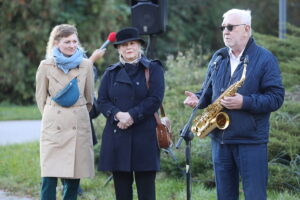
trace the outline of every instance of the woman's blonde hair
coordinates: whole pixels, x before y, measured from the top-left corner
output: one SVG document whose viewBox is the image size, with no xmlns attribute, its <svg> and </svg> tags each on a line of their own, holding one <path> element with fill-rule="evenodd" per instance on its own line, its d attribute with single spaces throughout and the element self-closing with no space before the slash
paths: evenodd
<svg viewBox="0 0 300 200">
<path fill-rule="evenodd" d="M 46 59 L 54 57 L 52 52 L 54 44 L 57 40 L 57 42 L 61 40 L 62 38 L 67 37 L 73 34 L 77 34 L 77 39 L 78 37 L 78 33 L 76 28 L 74 25 L 66 24 L 62 24 L 54 27 L 51 32 L 49 38 L 47 45 L 46 52 Z M 81 46 L 79 39 L 78 40 L 78 48 L 79 48 L 84 51 L 84 50 Z"/>
</svg>

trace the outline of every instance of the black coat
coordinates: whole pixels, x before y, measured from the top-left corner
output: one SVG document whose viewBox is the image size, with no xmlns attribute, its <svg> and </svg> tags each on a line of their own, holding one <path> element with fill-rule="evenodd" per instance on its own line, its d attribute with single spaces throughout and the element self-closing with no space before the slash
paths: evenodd
<svg viewBox="0 0 300 200">
<path fill-rule="evenodd" d="M 162 102 L 164 94 L 164 77 L 162 65 L 159 61 L 151 61 L 144 57 L 140 61 L 136 66 L 129 64 L 122 65 L 121 63 L 117 63 L 108 67 L 103 76 L 99 90 L 98 98 L 97 102 L 99 110 L 107 119 L 106 125 L 103 132 L 99 163 L 98 169 L 104 171 L 155 171 L 159 170 L 160 164 L 160 151 L 157 143 L 156 132 L 156 122 L 153 114 L 158 110 Z M 127 129 L 123 130 L 118 128 L 114 117 L 118 111 L 129 112 L 135 123 Z M 145 75 L 145 68 L 149 68 L 150 72 L 150 88 L 147 90 Z"/>
</svg>

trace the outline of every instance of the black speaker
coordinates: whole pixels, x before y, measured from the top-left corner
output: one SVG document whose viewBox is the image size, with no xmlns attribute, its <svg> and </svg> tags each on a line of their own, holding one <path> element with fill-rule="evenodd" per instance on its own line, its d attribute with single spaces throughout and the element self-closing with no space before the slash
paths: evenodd
<svg viewBox="0 0 300 200">
<path fill-rule="evenodd" d="M 167 0 L 132 0 L 131 8 L 132 20 L 132 25 L 138 29 L 141 35 L 146 35 L 157 34 L 162 33 L 166 31 L 167 19 Z"/>
</svg>

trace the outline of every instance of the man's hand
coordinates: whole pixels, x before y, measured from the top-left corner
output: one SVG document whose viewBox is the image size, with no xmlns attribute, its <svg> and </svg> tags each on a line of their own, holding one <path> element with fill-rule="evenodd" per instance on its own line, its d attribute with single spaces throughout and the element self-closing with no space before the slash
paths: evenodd
<svg viewBox="0 0 300 200">
<path fill-rule="evenodd" d="M 183 104 L 189 106 L 193 108 L 198 104 L 199 100 L 197 96 L 193 93 L 188 91 L 185 91 L 185 95 L 187 96 L 183 103 L 185 103 Z"/>
<path fill-rule="evenodd" d="M 221 106 L 222 104 L 225 108 L 230 109 L 241 109 L 243 104 L 243 96 L 238 93 L 237 93 L 233 96 L 227 96 L 226 98 L 226 96 L 222 99 L 221 100 Z"/>
</svg>

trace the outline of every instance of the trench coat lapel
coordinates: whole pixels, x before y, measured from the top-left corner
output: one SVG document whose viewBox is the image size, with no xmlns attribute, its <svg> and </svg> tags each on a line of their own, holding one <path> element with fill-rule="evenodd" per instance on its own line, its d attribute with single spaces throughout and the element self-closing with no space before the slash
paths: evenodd
<svg viewBox="0 0 300 200">
<path fill-rule="evenodd" d="M 68 76 L 69 80 L 73 80 L 72 79 L 79 76 L 80 72 L 79 73 L 79 68 L 77 67 L 73 69 L 68 72 Z M 82 65 L 81 63 L 80 66 Z"/>
<path fill-rule="evenodd" d="M 126 71 L 124 67 L 122 67 L 116 75 L 116 81 L 119 82 L 126 83 L 132 85 L 132 82 Z"/>
<path fill-rule="evenodd" d="M 63 85 L 67 85 L 72 79 L 79 76 L 80 72 L 79 73 L 79 68 L 77 67 L 71 70 L 66 74 L 56 66 L 54 66 L 53 70 L 52 68 L 52 73 L 51 73 L 53 77 L 55 80 Z"/>
</svg>

